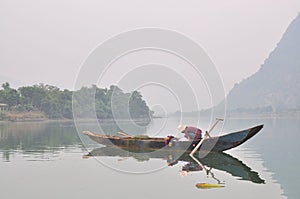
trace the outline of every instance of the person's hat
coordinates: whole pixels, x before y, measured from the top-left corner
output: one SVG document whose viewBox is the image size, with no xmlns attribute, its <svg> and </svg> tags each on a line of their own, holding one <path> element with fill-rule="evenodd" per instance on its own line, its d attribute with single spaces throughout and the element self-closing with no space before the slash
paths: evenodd
<svg viewBox="0 0 300 199">
<path fill-rule="evenodd" d="M 181 132 L 184 131 L 186 128 L 186 126 L 181 124 L 176 128 Z"/>
</svg>

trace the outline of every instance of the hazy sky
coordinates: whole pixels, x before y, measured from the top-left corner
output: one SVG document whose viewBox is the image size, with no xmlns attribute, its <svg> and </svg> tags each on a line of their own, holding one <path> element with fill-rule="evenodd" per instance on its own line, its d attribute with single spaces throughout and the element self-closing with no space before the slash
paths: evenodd
<svg viewBox="0 0 300 199">
<path fill-rule="evenodd" d="M 30 84 L 42 82 L 64 88 L 72 89 L 81 65 L 93 49 L 112 36 L 122 32 L 141 27 L 155 27 L 171 29 L 182 33 L 190 37 L 202 46 L 216 65 L 223 79 L 226 91 L 231 89 L 233 85 L 257 71 L 264 60 L 275 47 L 289 24 L 296 16 L 300 9 L 300 0 L 248 0 L 205 1 L 197 0 L 193 1 L 153 0 L 149 1 L 135 0 L 120 1 L 112 0 L 108 1 L 90 0 L 54 0 L 50 1 L 32 0 L 23 1 L 9 0 L 0 0 L 0 79 L 5 80 L 14 80 L 19 83 Z"/>
</svg>

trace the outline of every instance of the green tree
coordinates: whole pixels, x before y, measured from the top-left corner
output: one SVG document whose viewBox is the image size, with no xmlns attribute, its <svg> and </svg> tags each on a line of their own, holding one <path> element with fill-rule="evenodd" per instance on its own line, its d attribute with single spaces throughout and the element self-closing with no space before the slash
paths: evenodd
<svg viewBox="0 0 300 199">
<path fill-rule="evenodd" d="M 19 88 L 19 92 L 21 93 L 22 100 L 22 104 L 31 104 L 34 108 L 39 109 L 41 108 L 42 100 L 46 97 L 47 93 L 46 87 L 42 84 L 39 85 L 29 86 Z"/>
<path fill-rule="evenodd" d="M 7 104 L 10 107 L 18 105 L 20 100 L 20 95 L 16 89 L 11 88 L 8 82 L 2 84 L 2 90 L 0 90 L 0 102 L 3 103 Z"/>
<path fill-rule="evenodd" d="M 136 118 L 150 117 L 150 112 L 149 108 L 146 103 L 142 98 L 142 97 L 141 93 L 137 91 L 133 91 L 131 95 L 131 97 L 129 103 L 129 109 L 131 116 L 131 117 Z"/>
<path fill-rule="evenodd" d="M 73 111 L 78 117 L 85 118 L 93 118 L 95 110 L 97 118 L 102 119 L 117 117 L 116 119 L 121 118 L 126 118 L 131 117 L 136 118 L 149 117 L 149 109 L 140 92 L 134 91 L 131 93 L 125 93 L 118 87 L 114 85 L 110 86 L 109 89 L 105 88 L 99 88 L 93 84 L 91 87 L 83 87 L 78 91 L 61 90 L 57 87 L 54 86 L 41 84 L 37 85 L 20 87 L 18 90 L 11 88 L 8 82 L 2 84 L 2 88 L 0 91 L 0 103 L 8 104 L 10 107 L 14 107 L 14 110 L 23 111 L 30 111 L 35 110 L 44 112 L 48 118 L 73 118 Z M 114 116 L 113 113 L 112 108 L 114 108 Z M 128 113 L 129 109 L 130 116 Z"/>
</svg>

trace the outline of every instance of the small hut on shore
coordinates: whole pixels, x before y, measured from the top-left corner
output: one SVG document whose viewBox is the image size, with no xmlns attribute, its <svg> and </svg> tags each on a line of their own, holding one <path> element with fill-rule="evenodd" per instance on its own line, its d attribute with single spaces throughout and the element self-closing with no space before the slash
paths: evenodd
<svg viewBox="0 0 300 199">
<path fill-rule="evenodd" d="M 0 111 L 7 111 L 8 109 L 8 105 L 3 103 L 0 103 Z"/>
</svg>

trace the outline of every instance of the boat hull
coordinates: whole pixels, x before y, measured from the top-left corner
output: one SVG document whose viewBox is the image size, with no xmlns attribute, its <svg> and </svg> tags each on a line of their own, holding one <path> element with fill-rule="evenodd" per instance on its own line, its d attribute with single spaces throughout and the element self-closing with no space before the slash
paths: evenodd
<svg viewBox="0 0 300 199">
<path fill-rule="evenodd" d="M 150 138 L 132 137 L 128 137 L 112 136 L 93 133 L 88 131 L 85 131 L 82 133 L 88 136 L 97 143 L 102 144 L 108 146 L 116 146 L 129 151 L 141 152 L 142 153 L 146 151 L 165 150 L 171 149 L 174 151 L 192 151 L 197 144 L 201 140 L 187 141 L 173 141 L 166 146 L 164 138 Z M 201 146 L 198 150 L 220 152 L 225 151 L 238 146 L 242 144 L 258 133 L 263 127 L 263 125 L 259 125 L 248 129 L 231 133 L 225 135 L 208 138 L 204 140 Z"/>
</svg>

